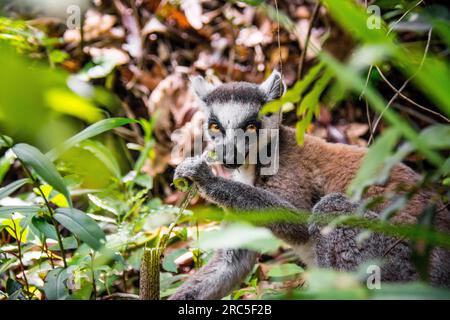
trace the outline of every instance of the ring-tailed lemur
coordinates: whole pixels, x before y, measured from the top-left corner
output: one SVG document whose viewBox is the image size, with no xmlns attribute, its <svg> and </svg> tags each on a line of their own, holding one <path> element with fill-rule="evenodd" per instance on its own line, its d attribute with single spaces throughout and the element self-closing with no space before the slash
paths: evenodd
<svg viewBox="0 0 450 320">
<path fill-rule="evenodd" d="M 175 178 L 187 178 L 194 182 L 203 197 L 221 207 L 236 210 L 284 209 L 294 212 L 302 210 L 310 211 L 314 216 L 340 213 L 347 214 L 354 212 L 357 205 L 348 201 L 343 194 L 354 177 L 366 152 L 365 148 L 341 144 L 328 143 L 317 137 L 306 135 L 302 147 L 297 144 L 294 129 L 279 125 L 279 114 L 274 114 L 258 118 L 259 109 L 268 101 L 279 98 L 281 92 L 282 80 L 279 72 L 275 71 L 260 85 L 242 82 L 224 84 L 216 87 L 209 84 L 201 77 L 192 79 L 192 87 L 199 98 L 207 118 L 206 131 L 213 140 L 220 132 L 224 138 L 216 141 L 216 145 L 232 145 L 234 140 L 233 133 L 236 128 L 246 132 L 252 132 L 265 128 L 279 129 L 279 168 L 276 174 L 269 176 L 261 176 L 261 164 L 233 164 L 225 152 L 228 167 L 234 169 L 234 179 L 227 179 L 213 175 L 211 169 L 201 157 L 187 158 L 175 169 Z M 341 226 L 327 233 L 321 231 L 321 227 L 315 224 L 305 225 L 301 224 L 277 223 L 269 226 L 273 233 L 300 250 L 300 256 L 306 263 L 343 270 L 355 270 L 362 262 L 375 258 L 384 259 L 381 271 L 382 281 L 403 281 L 416 279 L 418 275 L 410 260 L 411 250 L 407 242 L 374 233 L 362 243 L 356 243 L 359 230 Z M 255 252 L 242 249 L 224 249 L 218 251 L 210 262 L 179 287 L 171 299 L 219 299 L 226 295 L 238 285 L 252 269 L 257 257 Z M 369 197 L 394 191 L 402 185 L 413 185 L 420 177 L 411 169 L 401 163 L 392 169 L 389 181 L 385 184 L 370 187 L 364 196 Z M 438 248 L 432 251 L 429 273 L 431 284 L 450 286 L 450 251 Z M 431 192 L 423 191 L 415 195 L 409 202 L 391 221 L 413 224 L 431 198 Z M 436 218 L 436 228 L 450 233 L 450 217 L 448 211 L 442 210 Z M 386 204 L 378 206 L 375 212 L 366 212 L 365 217 L 376 218 Z"/>
</svg>

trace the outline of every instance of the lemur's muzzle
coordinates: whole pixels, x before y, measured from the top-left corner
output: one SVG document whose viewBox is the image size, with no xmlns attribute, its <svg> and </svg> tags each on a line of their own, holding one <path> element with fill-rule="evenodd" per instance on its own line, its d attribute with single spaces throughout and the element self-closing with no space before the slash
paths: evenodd
<svg viewBox="0 0 450 320">
<path fill-rule="evenodd" d="M 244 152 L 240 152 L 236 146 L 232 146 L 229 148 L 224 147 L 226 148 L 223 151 L 223 158 L 222 164 L 223 162 L 224 167 L 231 169 L 235 169 L 239 167 L 245 163 L 246 154 L 245 150 Z"/>
</svg>

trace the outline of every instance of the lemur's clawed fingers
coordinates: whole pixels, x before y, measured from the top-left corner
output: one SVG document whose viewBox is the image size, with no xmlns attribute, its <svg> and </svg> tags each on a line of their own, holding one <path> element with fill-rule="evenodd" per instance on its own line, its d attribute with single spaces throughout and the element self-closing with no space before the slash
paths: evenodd
<svg viewBox="0 0 450 320">
<path fill-rule="evenodd" d="M 183 178 L 189 179 L 194 182 L 199 182 L 202 178 L 206 178 L 212 175 L 211 170 L 205 161 L 202 157 L 195 157 L 187 158 L 180 163 L 175 170 L 174 179 Z"/>
</svg>

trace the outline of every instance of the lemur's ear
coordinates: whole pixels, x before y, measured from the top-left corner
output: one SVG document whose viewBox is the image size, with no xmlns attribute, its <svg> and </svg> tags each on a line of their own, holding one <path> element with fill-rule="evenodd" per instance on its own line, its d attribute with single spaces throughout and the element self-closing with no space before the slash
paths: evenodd
<svg viewBox="0 0 450 320">
<path fill-rule="evenodd" d="M 259 89 L 266 95 L 266 100 L 269 101 L 277 99 L 283 95 L 285 91 L 285 85 L 283 81 L 282 80 L 280 72 L 276 70 L 274 70 L 271 74 L 264 82 L 259 85 Z"/>
<path fill-rule="evenodd" d="M 212 91 L 213 91 L 215 87 L 211 84 L 206 81 L 202 76 L 200 76 L 190 77 L 191 87 L 197 96 L 202 100 Z"/>
</svg>

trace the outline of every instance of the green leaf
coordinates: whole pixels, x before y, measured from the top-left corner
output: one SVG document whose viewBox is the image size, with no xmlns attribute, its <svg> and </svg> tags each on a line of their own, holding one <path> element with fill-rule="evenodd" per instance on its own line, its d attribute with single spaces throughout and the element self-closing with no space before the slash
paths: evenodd
<svg viewBox="0 0 450 320">
<path fill-rule="evenodd" d="M 163 269 L 167 271 L 176 273 L 177 271 L 177 266 L 174 261 L 179 257 L 189 251 L 185 248 L 183 248 L 174 251 L 164 257 L 162 265 Z"/>
<path fill-rule="evenodd" d="M 47 300 L 63 300 L 67 298 L 69 294 L 69 291 L 66 284 L 67 283 L 68 275 L 66 269 L 60 268 L 55 268 L 57 269 L 50 270 L 47 275 L 45 280 L 44 289 L 46 296 Z"/>
<path fill-rule="evenodd" d="M 153 186 L 153 180 L 151 176 L 147 174 L 139 174 L 134 178 L 134 182 L 138 185 L 144 188 L 151 189 Z"/>
<path fill-rule="evenodd" d="M 12 161 L 14 158 L 14 156 L 12 152 L 9 152 L 0 158 L 0 183 L 2 183 L 4 178 L 6 174 L 9 170 L 11 166 Z"/>
<path fill-rule="evenodd" d="M 277 112 L 284 104 L 289 103 L 296 103 L 300 101 L 303 93 L 314 80 L 315 80 L 319 73 L 324 67 L 324 63 L 319 63 L 310 69 L 308 73 L 302 80 L 298 80 L 293 87 L 286 91 L 286 92 L 280 99 L 272 101 L 264 105 L 260 112 L 262 114 L 271 113 Z"/>
<path fill-rule="evenodd" d="M 255 227 L 245 224 L 232 224 L 221 229 L 203 233 L 200 237 L 201 241 L 199 241 L 198 246 L 202 249 L 236 248 L 244 248 L 261 252 L 267 252 L 275 250 L 278 248 L 281 242 L 266 228 Z"/>
<path fill-rule="evenodd" d="M 10 137 L 5 135 L 1 135 L 0 144 L 0 148 L 7 147 L 9 147 L 13 145 L 13 139 Z"/>
<path fill-rule="evenodd" d="M 400 116 L 391 108 L 385 108 L 386 104 L 383 98 L 370 84 L 366 86 L 365 81 L 356 71 L 349 67 L 343 65 L 338 61 L 326 53 L 322 53 L 318 56 L 333 70 L 336 77 L 341 83 L 359 94 L 364 91 L 365 92 L 365 96 L 373 109 L 384 115 L 384 118 L 406 138 L 410 141 L 413 146 L 421 153 L 426 156 L 427 160 L 439 168 L 443 161 L 442 157 L 421 140 L 416 132 L 407 121 Z"/>
<path fill-rule="evenodd" d="M 22 179 L 15 181 L 4 187 L 0 188 L 0 199 L 4 198 L 8 196 L 17 190 L 24 185 L 28 183 L 31 183 L 31 179 L 27 178 L 23 178 L 25 179 Z"/>
<path fill-rule="evenodd" d="M 280 280 L 282 281 L 286 279 L 286 278 L 290 278 L 294 276 L 304 272 L 303 268 L 295 264 L 291 263 L 287 263 L 287 264 L 276 265 L 270 269 L 267 275 L 271 278 L 276 278 L 273 280 Z"/>
<path fill-rule="evenodd" d="M 63 246 L 65 250 L 70 249 L 77 249 L 78 247 L 78 243 L 75 237 L 73 236 L 68 236 L 70 237 L 63 238 L 62 241 Z M 59 243 L 58 245 L 57 243 L 52 245 L 49 248 L 49 250 L 56 251 L 60 251 Z"/>
<path fill-rule="evenodd" d="M 378 183 L 383 183 L 388 177 L 391 167 L 386 167 L 385 162 L 387 158 L 393 154 L 393 150 L 399 139 L 399 134 L 397 130 L 393 129 L 389 129 L 373 144 L 364 158 L 361 166 L 355 178 L 349 186 L 348 193 L 355 199 L 361 199 L 364 189 L 369 186 Z"/>
<path fill-rule="evenodd" d="M 10 206 L 6 207 L 0 207 L 0 219 L 10 219 L 12 214 L 15 212 L 18 212 L 25 216 L 31 215 L 43 210 L 41 207 L 37 206 Z"/>
<path fill-rule="evenodd" d="M 58 172 L 56 168 L 50 160 L 36 148 L 27 144 L 22 143 L 16 145 L 12 148 L 17 157 L 21 159 L 26 165 L 34 169 L 38 175 L 55 189 L 65 196 L 71 207 L 72 205 L 72 201 L 68 190 L 61 175 Z"/>
<path fill-rule="evenodd" d="M 450 125 L 436 124 L 425 129 L 420 133 L 419 138 L 420 139 L 431 148 L 436 149 L 450 149 Z"/>
<path fill-rule="evenodd" d="M 58 239 L 57 236 L 54 226 L 48 223 L 44 218 L 36 216 L 33 216 L 31 222 L 32 228 L 34 227 L 39 233 L 45 236 L 45 238 L 56 240 Z"/>
<path fill-rule="evenodd" d="M 380 290 L 371 290 L 372 295 L 372 299 L 381 299 L 385 300 L 389 299 L 396 300 L 402 300 L 406 299 L 413 300 L 430 300 L 428 299 L 437 300 L 448 300 L 450 297 L 450 290 L 448 289 L 432 287 L 428 284 L 417 282 L 410 283 L 401 283 L 395 284 L 383 283 Z"/>
<path fill-rule="evenodd" d="M 21 243 L 25 243 L 27 241 L 28 231 L 28 227 L 22 228 L 21 223 L 22 219 L 9 219 L 1 221 L 2 226 L 7 226 L 6 231 L 13 237 L 18 240 L 20 240 Z"/>
<path fill-rule="evenodd" d="M 101 228 L 98 225 L 96 221 L 83 212 L 74 208 L 58 208 L 54 214 L 54 218 L 62 225 L 70 231 L 88 245 L 95 250 L 99 250 L 103 245 L 104 240 L 105 242 L 105 235 Z"/>
<path fill-rule="evenodd" d="M 387 28 L 385 23 L 381 20 L 381 24 L 380 28 L 368 28 L 368 23 L 370 19 L 369 13 L 365 12 L 363 7 L 350 0 L 339 1 L 331 0 L 321 0 L 334 19 L 350 33 L 354 37 L 359 40 L 369 43 L 385 43 L 391 41 L 393 34 L 389 36 L 387 34 Z"/>
<path fill-rule="evenodd" d="M 67 140 L 61 145 L 53 149 L 46 154 L 49 159 L 53 161 L 57 159 L 62 153 L 73 147 L 82 141 L 93 137 L 102 133 L 121 126 L 131 123 L 136 123 L 137 121 L 133 119 L 121 118 L 108 118 L 110 119 L 105 119 L 91 125 L 82 131 Z"/>
<path fill-rule="evenodd" d="M 46 91 L 44 95 L 44 99 L 48 106 L 52 109 L 56 111 L 61 113 L 70 115 L 91 123 L 102 119 L 102 113 L 100 109 L 90 102 L 74 93 L 65 89 L 53 88 Z"/>
<path fill-rule="evenodd" d="M 116 178 L 120 180 L 122 175 L 121 174 L 120 166 L 111 151 L 105 146 L 101 143 L 97 141 L 91 140 L 87 140 L 80 143 L 79 147 L 90 152 L 98 158 L 108 169 Z"/>
</svg>

